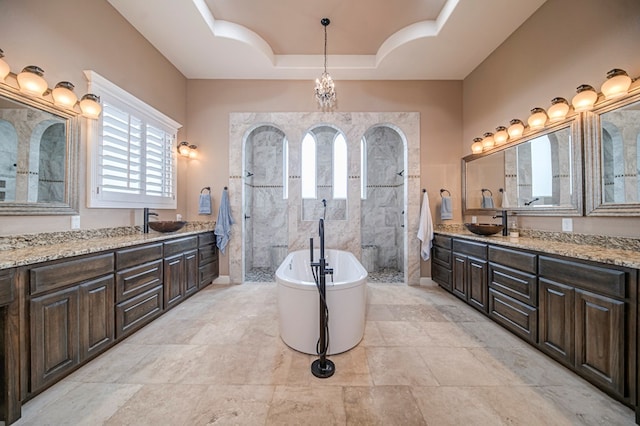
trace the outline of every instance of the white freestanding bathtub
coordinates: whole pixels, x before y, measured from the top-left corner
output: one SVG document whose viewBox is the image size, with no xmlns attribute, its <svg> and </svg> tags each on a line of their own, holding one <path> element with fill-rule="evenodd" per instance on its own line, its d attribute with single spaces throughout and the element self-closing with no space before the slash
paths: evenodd
<svg viewBox="0 0 640 426">
<path fill-rule="evenodd" d="M 290 347 L 301 352 L 315 355 L 317 342 L 319 338 L 319 296 L 310 265 L 310 253 L 308 249 L 289 253 L 276 271 L 276 278 L 278 293 L 279 321 L 280 337 Z M 333 269 L 333 275 L 326 275 L 326 297 L 329 314 L 328 318 L 329 334 L 327 355 L 335 354 L 344 352 L 356 346 L 363 338 L 365 325 L 367 272 L 354 255 L 350 252 L 337 250 L 325 250 L 325 258 L 328 263 L 327 267 Z M 314 253 L 314 261 L 318 262 L 320 253 L 317 249 Z"/>
</svg>

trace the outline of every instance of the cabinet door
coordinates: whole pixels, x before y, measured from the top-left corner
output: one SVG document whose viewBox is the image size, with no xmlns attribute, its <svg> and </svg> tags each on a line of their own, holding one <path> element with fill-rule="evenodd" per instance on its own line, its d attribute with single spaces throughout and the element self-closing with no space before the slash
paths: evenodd
<svg viewBox="0 0 640 426">
<path fill-rule="evenodd" d="M 453 256 L 453 283 L 452 290 L 453 294 L 459 297 L 464 300 L 467 300 L 467 295 L 466 280 L 467 270 L 466 265 L 468 257 L 454 253 Z"/>
<path fill-rule="evenodd" d="M 575 295 L 574 288 L 545 279 L 539 278 L 539 344 L 542 350 L 551 356 L 568 365 L 573 365 L 574 359 L 574 347 L 575 341 L 574 337 L 575 323 L 574 317 Z"/>
<path fill-rule="evenodd" d="M 79 288 L 80 293 L 79 306 L 79 339 L 80 361 L 90 358 L 110 346 L 114 339 L 114 278 L 112 274 L 98 279 L 81 284 Z"/>
<path fill-rule="evenodd" d="M 31 323 L 31 392 L 36 391 L 48 384 L 54 382 L 63 376 L 79 362 L 78 337 L 78 305 L 79 293 L 78 286 L 58 291 L 51 294 L 33 298 L 30 303 Z"/>
<path fill-rule="evenodd" d="M 488 262 L 470 257 L 467 259 L 468 299 L 470 305 L 484 312 L 488 312 L 488 296 L 487 273 L 487 263 Z"/>
<path fill-rule="evenodd" d="M 624 303 L 611 298 L 576 289 L 576 344 L 575 365 L 579 373 L 601 384 L 619 395 L 624 397 Z"/>
<path fill-rule="evenodd" d="M 165 309 L 169 309 L 180 302 L 183 298 L 184 291 L 183 287 L 184 285 L 185 263 L 183 255 L 181 254 L 164 259 L 164 299 Z"/>
<path fill-rule="evenodd" d="M 184 276 L 185 284 L 184 290 L 185 292 L 185 296 L 195 293 L 198 289 L 199 270 L 198 269 L 198 251 L 199 250 L 195 249 L 184 253 L 185 271 L 185 278 Z"/>
</svg>

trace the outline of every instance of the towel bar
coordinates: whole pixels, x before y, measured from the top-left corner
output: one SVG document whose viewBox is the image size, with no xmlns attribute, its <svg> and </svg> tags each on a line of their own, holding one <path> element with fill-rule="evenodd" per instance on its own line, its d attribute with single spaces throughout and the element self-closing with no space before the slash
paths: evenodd
<svg viewBox="0 0 640 426">
<path fill-rule="evenodd" d="M 200 192 L 201 195 L 205 190 L 206 190 L 210 192 L 211 192 L 211 189 L 208 185 L 207 187 L 203 187 Z"/>
<path fill-rule="evenodd" d="M 443 197 L 443 193 L 445 192 L 448 193 L 448 196 L 451 196 L 451 194 L 449 190 L 445 189 L 440 189 L 440 193 L 441 197 Z"/>
</svg>

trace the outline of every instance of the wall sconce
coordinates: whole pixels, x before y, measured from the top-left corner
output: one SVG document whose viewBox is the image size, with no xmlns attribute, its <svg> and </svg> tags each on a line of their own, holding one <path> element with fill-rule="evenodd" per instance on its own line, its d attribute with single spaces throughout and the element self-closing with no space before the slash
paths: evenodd
<svg viewBox="0 0 640 426">
<path fill-rule="evenodd" d="M 606 76 L 607 80 L 601 85 L 601 91 L 606 99 L 610 99 L 622 96 L 626 94 L 633 80 L 628 75 L 626 71 L 619 69 L 611 69 Z"/>
<path fill-rule="evenodd" d="M 528 124 L 531 129 L 539 129 L 545 126 L 547 120 L 547 116 L 543 108 L 536 107 L 531 110 L 531 114 L 528 119 Z"/>
<path fill-rule="evenodd" d="M 78 106 L 82 115 L 88 118 L 94 119 L 98 118 L 102 110 L 99 96 L 92 94 L 85 94 L 79 103 L 74 91 L 74 86 L 71 82 L 64 81 L 57 83 L 53 90 L 49 89 L 46 81 L 43 76 L 44 72 L 40 67 L 32 65 L 27 66 L 17 75 L 11 72 L 9 65 L 1 58 L 4 58 L 4 52 L 0 48 L 0 83 L 8 86 L 13 90 L 18 90 L 23 93 L 37 98 L 42 101 L 47 102 L 61 108 L 72 110 L 77 114 L 79 110 L 75 107 Z M 12 76 L 16 80 L 5 81 L 7 76 Z"/>
<path fill-rule="evenodd" d="M 33 95 L 40 96 L 44 95 L 48 87 L 45 79 L 43 78 L 44 70 L 37 66 L 29 65 L 22 70 L 17 76 L 18 85 L 21 92 Z"/>
<path fill-rule="evenodd" d="M 483 150 L 488 150 L 494 147 L 495 143 L 493 135 L 494 134 L 490 132 L 486 132 L 483 136 L 482 142 Z"/>
<path fill-rule="evenodd" d="M 471 145 L 471 149 L 472 153 L 477 154 L 482 152 L 483 150 L 482 138 L 477 137 L 472 140 L 475 142 Z"/>
<path fill-rule="evenodd" d="M 584 83 L 577 88 L 577 94 L 573 97 L 572 102 L 575 111 L 578 112 L 590 110 L 596 102 L 598 95 L 593 87 Z"/>
<path fill-rule="evenodd" d="M 181 156 L 190 158 L 192 159 L 197 157 L 197 146 L 193 144 L 189 144 L 187 141 L 184 141 L 180 142 L 177 148 L 178 151 Z"/>
<path fill-rule="evenodd" d="M 514 119 L 510 120 L 510 125 L 507 130 L 508 133 L 510 138 L 513 139 L 520 137 L 524 132 L 525 127 L 523 122 L 519 119 Z"/>
<path fill-rule="evenodd" d="M 566 99 L 561 97 L 557 97 L 551 100 L 551 106 L 548 110 L 548 116 L 550 121 L 553 122 L 561 120 L 565 118 L 569 111 L 569 105 Z"/>
<path fill-rule="evenodd" d="M 496 132 L 494 135 L 494 140 L 496 145 L 501 145 L 507 142 L 507 141 L 509 137 L 507 130 L 507 128 L 503 126 L 500 126 L 496 128 Z"/>
<path fill-rule="evenodd" d="M 0 81 L 3 81 L 10 72 L 10 68 L 8 64 L 2 59 L 4 57 L 4 53 L 2 49 L 0 49 Z"/>
</svg>

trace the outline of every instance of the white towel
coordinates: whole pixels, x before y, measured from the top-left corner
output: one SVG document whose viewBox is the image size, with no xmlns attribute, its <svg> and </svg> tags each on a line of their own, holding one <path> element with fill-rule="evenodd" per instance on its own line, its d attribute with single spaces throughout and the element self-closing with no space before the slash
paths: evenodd
<svg viewBox="0 0 640 426">
<path fill-rule="evenodd" d="M 442 196 L 441 211 L 441 218 L 442 220 L 453 219 L 452 204 L 452 202 L 451 197 L 447 196 Z"/>
<path fill-rule="evenodd" d="M 483 195 L 482 197 L 482 201 L 481 208 L 494 208 L 494 202 L 492 196 L 487 196 Z"/>
<path fill-rule="evenodd" d="M 502 192 L 502 197 L 501 206 L 502 208 L 506 208 L 510 207 L 508 198 L 506 190 Z"/>
<path fill-rule="evenodd" d="M 426 261 L 430 258 L 430 252 L 432 244 L 433 234 L 433 227 L 432 218 L 429 205 L 428 193 L 425 191 L 424 193 L 420 216 L 420 220 L 417 238 L 422 241 L 421 248 L 421 258 Z"/>
<path fill-rule="evenodd" d="M 214 231 L 216 238 L 216 244 L 219 250 L 225 255 L 226 244 L 227 245 L 230 239 L 231 227 L 234 223 L 231 214 L 228 192 L 226 188 L 225 188 L 222 193 L 218 215 L 218 217 Z"/>
<path fill-rule="evenodd" d="M 206 215 L 210 215 L 212 210 L 211 205 L 211 198 L 210 193 L 201 193 L 199 197 L 199 214 Z"/>
</svg>

